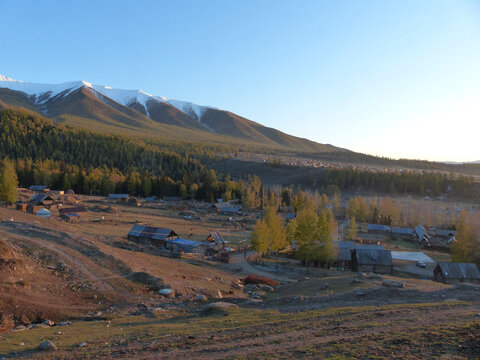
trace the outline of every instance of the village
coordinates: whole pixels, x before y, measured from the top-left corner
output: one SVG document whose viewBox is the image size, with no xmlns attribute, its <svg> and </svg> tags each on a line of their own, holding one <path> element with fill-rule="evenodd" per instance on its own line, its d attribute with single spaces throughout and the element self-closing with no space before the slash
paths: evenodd
<svg viewBox="0 0 480 360">
<path fill-rule="evenodd" d="M 177 196 L 167 196 L 160 200 L 153 197 L 142 199 L 125 194 L 110 194 L 107 198 L 74 195 L 73 190 L 62 191 L 49 189 L 44 186 L 35 185 L 20 191 L 20 200 L 16 206 L 17 210 L 55 221 L 64 221 L 66 227 L 91 223 L 103 227 L 108 224 L 123 225 L 132 224 L 130 229 L 122 237 L 129 242 L 163 256 L 180 258 L 182 253 L 210 260 L 220 260 L 228 264 L 230 253 L 244 253 L 255 264 L 262 261 L 250 248 L 250 234 L 256 221 L 262 217 L 262 211 L 243 211 L 241 205 L 235 202 L 224 202 L 220 198 L 213 204 L 195 201 L 186 201 Z M 450 246 L 455 240 L 455 230 L 436 228 L 426 229 L 420 224 L 413 228 L 363 223 L 359 224 L 355 239 L 345 240 L 349 219 L 343 218 L 339 222 L 334 241 L 337 252 L 335 263 L 330 264 L 330 268 L 345 271 L 387 274 L 398 274 L 409 277 L 428 279 L 450 284 L 461 282 L 480 283 L 480 273 L 475 263 L 452 263 L 449 259 Z M 212 232 L 205 233 L 204 228 L 198 233 L 193 226 L 188 231 L 184 225 L 174 229 L 171 221 L 156 224 L 146 220 L 125 221 L 127 212 L 144 209 L 151 213 L 155 210 L 159 210 L 170 218 L 180 219 L 188 223 L 209 227 Z M 267 265 L 280 270 L 283 263 L 300 265 L 294 260 L 295 244 L 282 251 L 285 256 L 277 256 L 278 267 L 271 258 Z M 280 207 L 279 212 L 286 223 L 297 215 L 287 207 Z M 227 242 L 222 234 L 227 235 Z"/>
<path fill-rule="evenodd" d="M 366 307 L 375 306 L 381 312 L 388 310 L 394 316 L 393 306 L 423 303 L 443 310 L 439 321 L 452 321 L 446 307 L 460 307 L 471 316 L 479 312 L 475 302 L 480 293 L 480 274 L 475 264 L 451 262 L 450 247 L 455 241 L 455 230 L 418 225 L 412 228 L 391 226 L 358 221 L 355 236 L 350 236 L 351 219 L 347 217 L 348 198 L 342 200 L 337 211 L 337 228 L 333 233 L 336 252 L 335 261 L 327 265 L 303 263 L 297 259 L 295 242 L 281 251 L 261 256 L 252 249 L 251 240 L 255 225 L 265 215 L 263 210 L 244 209 L 239 202 L 219 199 L 211 203 L 172 196 L 143 198 L 122 194 L 103 196 L 75 194 L 73 190 L 54 190 L 39 185 L 18 190 L 18 201 L 13 207 L 0 209 L 0 235 L 3 265 L 0 271 L 3 281 L 3 291 L 8 293 L 16 307 L 13 317 L 4 320 L 6 337 L 0 348 L 0 354 L 37 354 L 39 347 L 38 339 L 53 343 L 55 347 L 81 357 L 107 346 L 106 359 L 120 353 L 135 357 L 137 346 L 145 347 L 156 337 L 150 351 L 163 347 L 170 358 L 185 358 L 191 351 L 208 352 L 210 348 L 184 322 L 183 315 L 201 316 L 195 321 L 201 325 L 212 316 L 217 322 L 230 321 L 231 337 L 225 341 L 237 342 L 234 338 L 264 317 L 267 324 L 289 314 L 291 320 L 311 310 L 320 316 L 330 309 L 354 307 L 360 312 Z M 134 325 L 136 334 L 147 326 L 147 337 L 132 337 L 119 329 L 125 320 Z M 297 214 L 289 206 L 279 206 L 278 213 L 286 224 L 296 219 Z M 250 341 L 230 347 L 229 354 L 247 354 L 251 353 Z M 177 344 L 171 348 L 164 333 L 174 331 L 170 326 L 178 327 Z M 252 311 L 257 315 L 240 327 L 234 325 Z M 87 336 L 84 326 L 102 326 L 102 336 L 96 330 Z M 210 337 L 218 337 L 220 330 L 213 328 Z M 410 314 L 418 321 L 422 318 L 416 310 Z M 459 211 L 456 203 L 444 212 Z M 160 321 L 163 325 L 156 328 L 151 321 Z M 268 337 L 264 341 L 277 341 Z"/>
</svg>

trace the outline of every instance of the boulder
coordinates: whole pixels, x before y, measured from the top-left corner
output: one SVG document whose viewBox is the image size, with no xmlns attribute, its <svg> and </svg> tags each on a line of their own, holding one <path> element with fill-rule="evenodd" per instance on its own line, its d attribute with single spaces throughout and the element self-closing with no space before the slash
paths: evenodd
<svg viewBox="0 0 480 360">
<path fill-rule="evenodd" d="M 244 286 L 243 291 L 246 293 L 250 293 L 257 290 L 258 288 L 256 284 L 248 284 Z"/>
<path fill-rule="evenodd" d="M 52 342 L 47 340 L 48 341 L 45 341 L 41 342 L 38 348 L 39 350 L 44 351 L 55 351 L 57 350 L 57 346 Z"/>
<path fill-rule="evenodd" d="M 250 295 L 252 299 L 261 299 L 265 296 L 263 294 L 256 292 L 252 292 L 254 293 L 250 293 L 252 294 Z"/>
<path fill-rule="evenodd" d="M 355 295 L 360 296 L 364 296 L 365 294 L 365 292 L 360 288 L 356 288 L 352 291 Z"/>
<path fill-rule="evenodd" d="M 168 298 L 170 298 L 174 297 L 175 294 L 173 290 L 171 289 L 162 289 L 158 291 L 158 295 L 159 294 Z"/>
<path fill-rule="evenodd" d="M 197 296 L 195 300 L 195 301 L 199 302 L 203 302 L 207 301 L 207 297 L 205 295 L 201 294 Z"/>
<path fill-rule="evenodd" d="M 405 283 L 400 281 L 390 280 L 385 279 L 384 281 L 383 279 L 382 285 L 384 286 L 396 288 L 404 288 L 406 287 Z"/>
<path fill-rule="evenodd" d="M 238 305 L 232 303 L 224 302 L 217 302 L 208 305 L 208 309 L 221 309 L 234 308 L 238 308 Z"/>
<path fill-rule="evenodd" d="M 268 285 L 262 284 L 262 286 L 261 284 L 259 288 L 261 291 L 270 292 L 274 292 L 274 288 Z"/>
</svg>

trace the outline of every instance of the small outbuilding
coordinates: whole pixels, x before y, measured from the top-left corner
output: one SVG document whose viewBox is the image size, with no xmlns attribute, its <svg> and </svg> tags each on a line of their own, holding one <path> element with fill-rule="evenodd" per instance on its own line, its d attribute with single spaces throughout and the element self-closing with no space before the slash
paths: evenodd
<svg viewBox="0 0 480 360">
<path fill-rule="evenodd" d="M 41 209 L 36 212 L 36 216 L 49 219 L 51 216 L 51 212 L 48 210 L 44 208 L 42 209 Z"/>
<path fill-rule="evenodd" d="M 391 253 L 392 252 L 388 250 L 372 249 L 354 249 L 351 253 L 352 270 L 359 272 L 371 272 L 376 273 L 391 274 L 393 270 L 393 263 Z"/>
<path fill-rule="evenodd" d="M 443 262 L 439 262 L 435 268 L 433 272 L 434 278 L 436 281 L 448 284 L 453 284 L 463 282 L 480 283 L 480 271 L 475 263 L 465 263 Z"/>
<path fill-rule="evenodd" d="M 108 200 L 119 201 L 124 201 L 124 202 L 128 201 L 128 200 L 130 196 L 129 194 L 109 194 L 108 199 Z"/>
</svg>

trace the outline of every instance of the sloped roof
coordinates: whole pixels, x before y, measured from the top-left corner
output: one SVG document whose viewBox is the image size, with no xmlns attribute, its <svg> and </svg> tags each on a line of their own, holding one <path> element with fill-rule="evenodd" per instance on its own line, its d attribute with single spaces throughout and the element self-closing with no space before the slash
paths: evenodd
<svg viewBox="0 0 480 360">
<path fill-rule="evenodd" d="M 384 250 L 384 245 L 377 245 L 363 244 L 355 245 L 353 241 L 334 241 L 334 245 L 338 246 L 337 261 L 351 261 L 352 257 L 352 250 L 372 250 L 376 251 L 380 250 Z"/>
<path fill-rule="evenodd" d="M 66 208 L 61 208 L 59 211 L 60 214 L 71 214 L 76 213 L 87 212 L 86 206 L 80 205 L 79 206 Z"/>
<path fill-rule="evenodd" d="M 129 197 L 131 195 L 127 194 L 109 194 L 109 199 L 124 199 Z"/>
<path fill-rule="evenodd" d="M 42 202 L 46 200 L 52 200 L 54 199 L 47 194 L 35 194 L 30 200 L 30 202 L 34 202 L 38 203 Z"/>
<path fill-rule="evenodd" d="M 34 191 L 43 191 L 47 189 L 47 186 L 41 185 L 31 185 L 29 188 L 29 190 Z"/>
<path fill-rule="evenodd" d="M 194 247 L 203 245 L 202 244 L 202 243 L 198 241 L 181 238 L 179 238 L 175 239 L 167 240 L 167 243 L 169 243 L 181 245 L 193 246 Z"/>
<path fill-rule="evenodd" d="M 480 279 L 480 272 L 477 266 L 473 263 L 465 263 L 443 262 L 439 262 L 438 265 L 442 273 L 445 278 L 456 279 Z"/>
<path fill-rule="evenodd" d="M 153 234 L 152 239 L 159 240 L 165 240 L 170 236 L 176 236 L 176 234 L 173 230 L 169 229 L 160 228 L 156 228 L 154 235 Z"/>
<path fill-rule="evenodd" d="M 456 230 L 439 229 L 435 229 L 435 232 L 436 236 L 449 237 L 456 234 Z"/>
<path fill-rule="evenodd" d="M 402 234 L 415 235 L 414 229 L 410 228 L 392 227 L 391 232 L 397 234 Z"/>
<path fill-rule="evenodd" d="M 429 236 L 426 231 L 424 227 L 422 225 L 418 225 L 415 227 L 415 231 L 420 240 L 421 239 L 424 237 L 429 238 Z"/>
<path fill-rule="evenodd" d="M 219 232 L 215 231 L 216 232 L 213 232 L 207 236 L 206 241 L 208 241 L 207 239 L 211 237 L 216 244 L 220 243 L 224 243 L 225 242 L 223 238 Z"/>
<path fill-rule="evenodd" d="M 140 225 L 134 225 L 131 229 L 128 234 L 129 236 L 145 238 L 157 240 L 166 240 L 170 236 L 176 236 L 176 234 L 173 230 L 148 226 Z"/>
<path fill-rule="evenodd" d="M 376 250 L 358 249 L 354 249 L 353 255 L 356 259 L 358 264 L 375 265 L 384 265 L 389 266 L 393 265 L 391 254 L 391 251 L 387 250 Z"/>
<path fill-rule="evenodd" d="M 390 230 L 389 226 L 385 225 L 377 224 L 368 224 L 367 228 L 368 230 L 385 231 L 390 231 Z"/>
</svg>

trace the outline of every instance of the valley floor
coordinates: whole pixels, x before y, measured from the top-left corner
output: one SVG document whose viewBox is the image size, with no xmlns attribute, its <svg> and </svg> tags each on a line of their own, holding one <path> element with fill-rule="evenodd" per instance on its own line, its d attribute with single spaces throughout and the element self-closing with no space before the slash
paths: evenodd
<svg viewBox="0 0 480 360">
<path fill-rule="evenodd" d="M 276 273 L 247 262 L 241 253 L 234 255 L 231 263 L 223 264 L 192 256 L 179 259 L 172 259 L 156 253 L 154 249 L 142 249 L 126 240 L 125 233 L 139 217 L 157 226 L 174 227 L 181 235 L 195 232 L 199 238 L 218 228 L 222 224 L 209 219 L 195 223 L 164 211 L 118 206 L 119 211 L 102 224 L 84 223 L 66 225 L 60 221 L 43 219 L 7 209 L 0 209 L 0 258 L 4 259 L 0 268 L 0 311 L 3 330 L 0 334 L 0 358 L 34 359 L 150 359 L 157 358 L 180 359 L 321 359 L 325 358 L 396 359 L 438 358 L 447 359 L 480 359 L 480 286 L 467 284 L 452 286 L 425 280 L 353 273 L 349 271 L 310 269 L 308 273 Z M 273 292 L 262 293 L 259 299 L 253 299 L 234 284 L 250 273 L 271 277 L 283 283 Z M 216 310 L 208 309 L 209 303 L 226 302 L 239 307 Z M 55 351 L 39 351 L 39 344 L 47 339 L 59 348 Z M 176 296 L 168 299 L 158 294 L 157 289 L 163 287 L 174 289 Z M 383 280 L 403 281 L 406 288 L 385 287 Z M 248 233 L 232 231 L 232 239 L 243 239 Z M 199 294 L 206 295 L 207 302 L 196 301 Z M 42 324 L 45 320 L 54 320 L 55 326 Z"/>
</svg>

